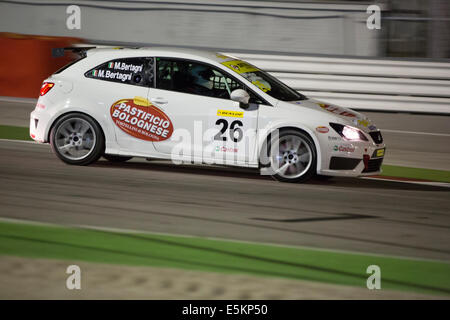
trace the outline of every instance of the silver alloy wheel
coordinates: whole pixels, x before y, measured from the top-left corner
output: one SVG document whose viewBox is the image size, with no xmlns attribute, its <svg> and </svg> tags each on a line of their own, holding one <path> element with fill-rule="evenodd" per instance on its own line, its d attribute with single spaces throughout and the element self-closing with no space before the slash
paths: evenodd
<svg viewBox="0 0 450 320">
<path fill-rule="evenodd" d="M 284 178 L 289 179 L 294 179 L 300 177 L 308 171 L 313 161 L 312 152 L 308 143 L 301 137 L 297 135 L 287 135 L 279 138 L 278 149 L 277 146 L 272 146 L 271 151 L 271 163 L 272 167 L 275 171 L 275 173 Z"/>
<path fill-rule="evenodd" d="M 94 129 L 90 123 L 84 119 L 74 117 L 76 118 L 70 118 L 61 123 L 57 129 L 55 135 L 55 145 L 61 155 L 71 160 L 81 160 L 90 155 L 96 145 L 96 135 Z"/>
</svg>

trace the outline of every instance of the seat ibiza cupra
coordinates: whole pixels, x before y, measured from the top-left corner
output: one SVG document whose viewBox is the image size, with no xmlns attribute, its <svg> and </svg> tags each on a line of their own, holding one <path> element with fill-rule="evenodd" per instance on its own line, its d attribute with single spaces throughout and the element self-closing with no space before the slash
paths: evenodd
<svg viewBox="0 0 450 320">
<path fill-rule="evenodd" d="M 270 174 L 279 181 L 302 182 L 314 176 L 362 176 L 379 174 L 385 151 L 385 146 L 380 132 L 370 120 L 355 111 L 306 97 L 259 68 L 235 57 L 219 53 L 161 48 L 96 48 L 82 51 L 82 58 L 62 68 L 43 82 L 39 99 L 30 119 L 30 136 L 39 143 L 50 143 L 55 154 L 67 164 L 87 165 L 98 160 L 102 156 L 111 161 L 125 161 L 133 157 L 170 159 L 175 163 L 200 163 L 259 168 L 263 174 Z"/>
</svg>

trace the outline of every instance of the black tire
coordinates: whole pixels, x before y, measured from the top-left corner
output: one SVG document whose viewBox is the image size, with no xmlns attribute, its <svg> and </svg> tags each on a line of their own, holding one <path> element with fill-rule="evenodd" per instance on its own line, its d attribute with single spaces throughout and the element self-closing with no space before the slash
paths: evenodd
<svg viewBox="0 0 450 320">
<path fill-rule="evenodd" d="M 79 113 L 72 113 L 61 116 L 53 125 L 50 134 L 50 142 L 53 152 L 65 163 L 73 165 L 88 165 L 98 160 L 104 152 L 105 146 L 105 141 L 103 131 L 95 120 L 85 114 Z M 74 152 L 86 153 L 85 155 L 75 156 L 71 153 Z M 75 124 L 81 123 L 82 127 L 77 130 Z M 72 146 L 71 143 L 79 143 L 81 146 Z M 85 126 L 90 127 L 83 133 Z M 71 133 L 68 127 L 70 127 L 74 130 Z M 63 149 L 63 148 L 70 144 L 69 148 Z M 68 143 L 66 145 L 62 146 L 60 145 L 65 143 Z M 71 148 L 71 152 L 65 150 Z"/>
<path fill-rule="evenodd" d="M 316 175 L 317 153 L 314 143 L 309 135 L 299 130 L 289 129 L 279 130 L 279 136 L 271 135 L 268 145 L 268 152 L 270 165 L 264 169 L 270 170 L 272 177 L 277 180 L 283 182 L 300 183 L 308 181 Z M 274 170 L 276 166 L 272 166 L 273 163 L 271 159 L 273 159 L 272 150 L 272 145 L 275 145 L 276 139 L 282 142 L 290 137 L 298 137 L 302 142 L 298 150 L 296 151 L 306 150 L 300 153 L 294 152 L 292 161 L 298 159 L 296 163 L 292 162 L 293 167 L 285 162 L 287 166 L 300 171 L 290 176 L 278 173 Z M 307 162 L 299 161 L 299 158 L 305 157 L 309 154 L 307 166 L 303 164 Z M 284 154 L 281 161 L 289 161 L 289 154 L 286 159 Z M 282 147 L 280 143 L 280 152 L 282 152 Z M 285 152 L 292 152 L 292 150 Z"/>
<path fill-rule="evenodd" d="M 104 154 L 103 157 L 104 158 L 109 161 L 112 162 L 116 163 L 125 162 L 133 158 L 133 157 L 126 156 L 112 155 L 108 154 Z"/>
</svg>

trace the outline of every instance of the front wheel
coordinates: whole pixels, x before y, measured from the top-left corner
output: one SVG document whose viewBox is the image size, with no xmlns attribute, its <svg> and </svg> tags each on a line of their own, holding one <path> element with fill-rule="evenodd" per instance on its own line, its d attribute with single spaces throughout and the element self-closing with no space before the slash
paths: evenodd
<svg viewBox="0 0 450 320">
<path fill-rule="evenodd" d="M 305 182 L 315 175 L 317 159 L 315 146 L 311 138 L 306 134 L 302 132 L 294 130 L 282 130 L 277 138 L 277 135 L 272 136 L 270 143 L 269 156 L 270 164 L 273 177 L 277 180 L 285 182 Z"/>
<path fill-rule="evenodd" d="M 104 151 L 104 136 L 102 131 L 98 124 L 90 117 L 86 115 L 78 113 L 72 113 L 63 116 L 57 120 L 50 133 L 50 142 L 53 152 L 63 161 L 69 164 L 78 165 L 87 165 L 98 160 Z"/>
</svg>

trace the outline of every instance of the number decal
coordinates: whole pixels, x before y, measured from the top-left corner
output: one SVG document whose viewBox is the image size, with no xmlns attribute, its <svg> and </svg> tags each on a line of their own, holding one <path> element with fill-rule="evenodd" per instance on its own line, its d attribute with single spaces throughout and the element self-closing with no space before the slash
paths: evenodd
<svg viewBox="0 0 450 320">
<path fill-rule="evenodd" d="M 242 128 L 243 124 L 241 120 L 236 120 L 232 122 L 231 122 L 229 134 L 229 136 L 232 141 L 236 143 L 242 140 L 243 136 L 243 132 Z M 214 140 L 225 141 L 227 141 L 227 137 L 224 135 L 226 131 L 228 128 L 228 121 L 225 119 L 218 119 L 215 124 L 218 125 L 222 125 L 222 126 L 219 132 L 214 136 Z M 237 136 L 236 138 L 236 134 L 237 132 Z"/>
<path fill-rule="evenodd" d="M 227 129 L 228 128 L 228 124 L 227 120 L 223 119 L 219 119 L 216 121 L 216 125 L 220 125 L 223 124 L 223 125 L 219 132 L 215 135 L 214 140 L 218 140 L 225 141 L 228 139 L 224 136 L 223 135 Z"/>
<path fill-rule="evenodd" d="M 230 126 L 230 137 L 234 142 L 238 142 L 242 140 L 243 136 L 243 131 L 241 127 L 243 126 L 243 124 L 240 120 L 236 120 L 232 122 Z M 236 139 L 236 131 L 238 136 Z M 237 128 L 235 127 L 238 126 Z"/>
</svg>

